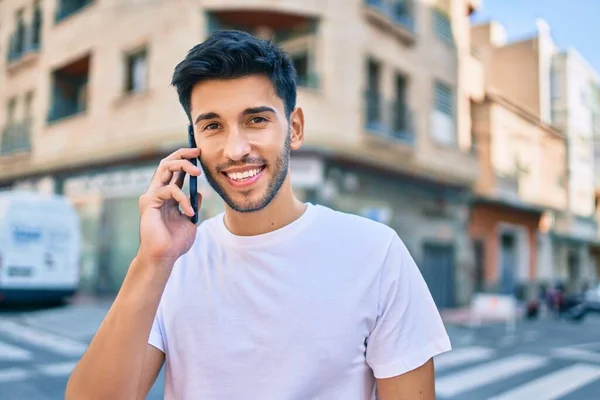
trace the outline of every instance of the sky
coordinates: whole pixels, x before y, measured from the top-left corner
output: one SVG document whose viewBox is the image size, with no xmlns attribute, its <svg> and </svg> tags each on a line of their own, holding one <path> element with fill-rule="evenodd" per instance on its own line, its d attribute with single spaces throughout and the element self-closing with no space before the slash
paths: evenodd
<svg viewBox="0 0 600 400">
<path fill-rule="evenodd" d="M 492 19 L 502 23 L 506 28 L 508 40 L 511 41 L 534 36 L 536 31 L 535 18 L 543 18 L 549 24 L 553 40 L 561 49 L 574 48 L 586 59 L 595 70 L 600 73 L 600 0 L 482 0 L 482 7 L 472 15 L 472 23 L 486 22 Z"/>
</svg>

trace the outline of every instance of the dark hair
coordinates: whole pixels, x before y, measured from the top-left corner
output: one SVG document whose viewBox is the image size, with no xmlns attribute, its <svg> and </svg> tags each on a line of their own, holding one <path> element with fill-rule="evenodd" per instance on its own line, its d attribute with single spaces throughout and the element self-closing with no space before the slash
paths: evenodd
<svg viewBox="0 0 600 400">
<path fill-rule="evenodd" d="M 296 71 L 288 55 L 271 41 L 258 38 L 248 33 L 235 30 L 222 30 L 212 34 L 203 42 L 193 47 L 188 53 L 185 59 L 178 64 L 175 68 L 171 84 L 176 88 L 180 102 L 191 122 L 190 107 L 190 97 L 193 86 L 200 81 L 214 79 L 232 79 L 257 74 L 262 74 L 268 77 L 272 83 L 276 93 L 284 103 L 287 118 L 296 106 Z"/>
</svg>

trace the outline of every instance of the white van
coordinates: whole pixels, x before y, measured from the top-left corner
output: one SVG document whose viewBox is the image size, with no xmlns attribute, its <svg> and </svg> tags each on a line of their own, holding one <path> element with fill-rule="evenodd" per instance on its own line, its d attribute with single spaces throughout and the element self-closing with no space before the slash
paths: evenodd
<svg viewBox="0 0 600 400">
<path fill-rule="evenodd" d="M 33 192 L 19 191 L 0 191 L 0 302 L 42 301 L 47 302 L 59 302 L 76 293 L 79 282 L 79 268 L 81 253 L 81 236 L 79 218 L 75 211 L 66 198 L 56 195 L 46 195 Z"/>
</svg>

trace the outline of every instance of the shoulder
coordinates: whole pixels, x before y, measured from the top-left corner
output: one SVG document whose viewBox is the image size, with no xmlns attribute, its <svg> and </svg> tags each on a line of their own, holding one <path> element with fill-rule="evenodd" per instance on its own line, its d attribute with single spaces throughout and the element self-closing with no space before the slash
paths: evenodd
<svg viewBox="0 0 600 400">
<path fill-rule="evenodd" d="M 384 224 L 358 215 L 342 212 L 323 206 L 317 206 L 320 212 L 317 224 L 320 230 L 328 233 L 331 238 L 347 244 L 355 243 L 359 244 L 361 248 L 365 249 L 375 247 L 380 248 L 387 248 L 394 240 L 399 239 L 395 230 Z"/>
</svg>

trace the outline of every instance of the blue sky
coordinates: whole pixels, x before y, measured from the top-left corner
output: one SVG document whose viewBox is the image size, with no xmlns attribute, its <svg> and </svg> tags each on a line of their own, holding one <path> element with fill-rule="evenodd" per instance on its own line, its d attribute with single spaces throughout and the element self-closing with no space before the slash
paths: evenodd
<svg viewBox="0 0 600 400">
<path fill-rule="evenodd" d="M 550 26 L 553 39 L 562 50 L 573 46 L 600 74 L 600 0 L 482 0 L 483 6 L 471 16 L 473 23 L 484 22 L 493 19 L 502 23 L 506 28 L 509 41 L 535 35 L 536 30 L 535 19 L 539 17 L 545 19 Z"/>
</svg>

